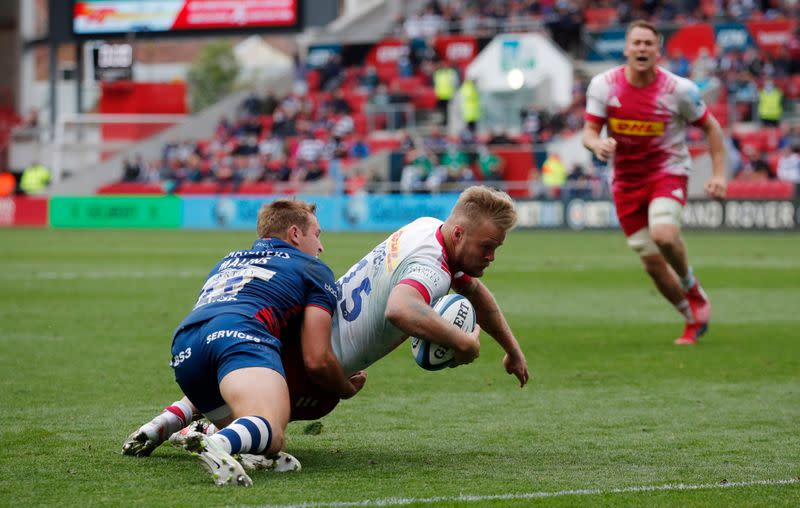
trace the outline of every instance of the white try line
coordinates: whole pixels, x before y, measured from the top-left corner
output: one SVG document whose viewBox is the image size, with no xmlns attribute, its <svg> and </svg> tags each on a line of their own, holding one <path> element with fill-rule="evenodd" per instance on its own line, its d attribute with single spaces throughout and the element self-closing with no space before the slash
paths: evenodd
<svg viewBox="0 0 800 508">
<path fill-rule="evenodd" d="M 570 496 L 580 496 L 614 494 L 671 491 L 681 491 L 715 489 L 736 488 L 759 486 L 780 486 L 796 484 L 800 483 L 800 477 L 784 480 L 764 480 L 701 484 L 672 484 L 652 486 L 636 486 L 608 489 L 584 489 L 544 492 L 516 493 L 493 495 L 471 495 L 445 496 L 425 498 L 391 498 L 356 501 L 322 502 L 309 502 L 296 504 L 276 505 L 258 505 L 259 508 L 334 508 L 384 506 L 400 506 L 414 504 L 434 504 L 438 503 L 499 501 L 507 500 L 511 501 Z"/>
</svg>

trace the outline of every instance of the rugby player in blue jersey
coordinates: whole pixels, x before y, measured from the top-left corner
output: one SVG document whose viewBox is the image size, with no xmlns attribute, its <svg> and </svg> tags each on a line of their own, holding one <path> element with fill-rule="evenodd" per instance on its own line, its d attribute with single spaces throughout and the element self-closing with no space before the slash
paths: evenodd
<svg viewBox="0 0 800 508">
<path fill-rule="evenodd" d="M 186 435 L 185 447 L 199 457 L 218 484 L 252 485 L 252 481 L 233 455 L 245 453 L 277 457 L 283 446 L 285 428 L 290 418 L 290 397 L 280 350 L 290 343 L 301 341 L 304 368 L 314 380 L 342 398 L 353 397 L 363 386 L 367 377 L 363 371 L 347 376 L 333 353 L 330 340 L 333 313 L 336 305 L 336 284 L 331 270 L 316 257 L 323 251 L 314 205 L 292 200 L 276 200 L 259 211 L 257 230 L 259 238 L 250 249 L 231 252 L 212 269 L 192 310 L 178 326 L 173 339 L 171 364 L 177 382 L 185 396 L 130 436 L 123 447 L 123 454 L 148 455 L 166 437 L 190 423 L 193 418 L 193 406 L 221 430 L 211 436 L 197 432 Z M 275 462 L 285 469 L 299 468 L 299 462 L 285 452 Z"/>
<path fill-rule="evenodd" d="M 369 252 L 338 281 L 338 299 L 330 342 L 334 355 L 344 370 L 359 379 L 366 375 L 362 370 L 385 356 L 410 336 L 420 336 L 454 349 L 456 364 L 466 364 L 477 358 L 480 348 L 478 337 L 481 327 L 506 351 L 503 366 L 507 373 L 514 375 L 523 387 L 528 381 L 529 375 L 525 356 L 493 295 L 479 279 L 495 258 L 496 251 L 503 243 L 507 232 L 517 220 L 514 203 L 507 194 L 482 186 L 473 186 L 462 193 L 448 219 L 443 222 L 433 218 L 421 218 L 403 227 Z M 281 353 L 290 393 L 292 420 L 318 419 L 333 410 L 341 398 L 333 386 L 328 386 L 309 370 L 304 342 L 287 342 Z M 187 429 L 173 435 L 181 421 L 191 421 L 193 414 L 190 404 L 176 410 L 178 402 L 129 437 L 123 448 L 123 454 L 146 456 L 168 438 L 174 444 L 185 443 Z M 472 333 L 465 333 L 449 324 L 430 307 L 433 302 L 448 293 L 452 288 L 469 299 L 475 307 L 479 324 Z M 243 465 L 252 468 L 291 469 L 291 464 L 280 461 L 259 461 L 257 455 L 241 454 Z M 179 420 L 173 413 L 182 415 Z"/>
</svg>

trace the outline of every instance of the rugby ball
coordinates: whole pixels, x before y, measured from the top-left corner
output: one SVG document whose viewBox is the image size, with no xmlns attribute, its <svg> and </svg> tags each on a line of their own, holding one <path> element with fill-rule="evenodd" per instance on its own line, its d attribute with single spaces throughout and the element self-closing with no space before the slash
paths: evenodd
<svg viewBox="0 0 800 508">
<path fill-rule="evenodd" d="M 433 309 L 447 321 L 468 333 L 473 331 L 476 323 L 476 315 L 472 304 L 463 296 L 456 294 L 448 294 L 437 301 Z M 453 363 L 454 352 L 451 348 L 439 345 L 417 337 L 411 337 L 412 354 L 417 364 L 424 369 L 434 371 L 448 367 Z"/>
</svg>

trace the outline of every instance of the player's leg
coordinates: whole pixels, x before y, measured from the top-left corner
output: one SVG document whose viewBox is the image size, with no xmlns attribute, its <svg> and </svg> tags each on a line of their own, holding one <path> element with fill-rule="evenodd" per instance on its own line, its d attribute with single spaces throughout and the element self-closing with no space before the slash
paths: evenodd
<svg viewBox="0 0 800 508">
<path fill-rule="evenodd" d="M 232 422 L 224 427 L 219 419 L 216 424 L 222 427 L 216 434 L 189 433 L 186 437 L 186 448 L 196 454 L 209 470 L 217 483 L 247 485 L 252 484 L 244 473 L 241 463 L 232 458 L 237 454 L 268 455 L 272 457 L 278 454 L 283 444 L 284 430 L 289 418 L 289 396 L 285 380 L 279 372 L 265 367 L 247 367 L 229 372 L 223 378 L 220 384 L 220 392 L 231 411 Z M 299 461 L 286 454 L 286 460 L 297 465 L 292 469 L 299 469 Z M 274 460 L 264 466 L 275 465 Z"/>
<path fill-rule="evenodd" d="M 249 336 L 248 332 L 240 332 L 237 326 L 238 316 L 220 316 L 198 326 L 179 332 L 173 343 L 173 366 L 176 381 L 187 398 L 195 404 L 199 412 L 218 424 L 233 421 L 231 410 L 220 392 L 220 381 L 227 372 L 238 369 L 235 359 L 244 358 L 237 364 L 243 368 L 250 366 L 247 361 L 257 365 L 263 360 L 258 355 L 268 346 L 244 341 L 235 336 Z M 217 485 L 253 485 L 241 464 L 227 451 L 212 441 L 206 441 L 207 435 L 199 432 L 188 432 L 184 439 L 184 446 L 196 456 L 211 474 Z M 174 359 L 178 351 L 184 352 L 183 358 Z M 253 348 L 256 354 L 247 354 Z M 221 337 L 214 340 L 208 337 Z M 228 370 L 220 372 L 221 367 Z"/>
<path fill-rule="evenodd" d="M 170 404 L 162 412 L 130 434 L 123 444 L 122 454 L 141 457 L 148 456 L 159 446 L 173 434 L 179 431 L 191 423 L 200 414 L 186 396 Z"/>
<path fill-rule="evenodd" d="M 663 297 L 675 306 L 678 311 L 691 318 L 688 304 L 676 273 L 660 252 L 658 247 L 651 237 L 647 228 L 643 228 L 627 237 L 628 246 L 639 255 L 646 273 L 648 274 Z"/>
<path fill-rule="evenodd" d="M 707 331 L 710 314 L 710 303 L 694 275 L 694 271 L 688 261 L 687 248 L 680 234 L 683 209 L 683 203 L 671 197 L 657 197 L 651 203 L 649 207 L 650 236 L 660 252 L 677 277 L 680 289 L 686 303 L 680 302 L 681 307 L 689 306 L 691 313 L 691 317 L 687 319 L 684 333 L 676 340 L 676 344 L 694 344 Z"/>
</svg>

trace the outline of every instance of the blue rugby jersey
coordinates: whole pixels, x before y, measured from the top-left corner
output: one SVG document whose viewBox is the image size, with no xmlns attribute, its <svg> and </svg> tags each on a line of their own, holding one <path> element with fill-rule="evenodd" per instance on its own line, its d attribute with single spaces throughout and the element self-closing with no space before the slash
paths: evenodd
<svg viewBox="0 0 800 508">
<path fill-rule="evenodd" d="M 202 322 L 221 314 L 230 313 L 237 314 L 261 321 L 272 336 L 281 339 L 281 334 L 299 333 L 299 318 L 306 306 L 318 306 L 333 315 L 336 303 L 336 285 L 331 269 L 317 258 L 306 254 L 284 241 L 274 238 L 256 240 L 250 250 L 234 251 L 225 256 L 210 272 L 193 309 L 180 324 L 177 331 L 191 324 Z"/>
</svg>

